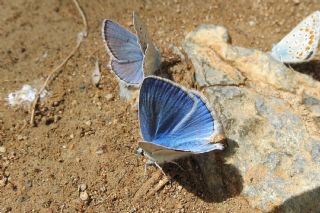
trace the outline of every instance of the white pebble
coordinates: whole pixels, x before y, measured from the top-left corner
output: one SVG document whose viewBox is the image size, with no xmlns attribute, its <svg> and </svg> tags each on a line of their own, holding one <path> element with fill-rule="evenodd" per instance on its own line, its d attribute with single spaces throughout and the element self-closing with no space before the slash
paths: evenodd
<svg viewBox="0 0 320 213">
<path fill-rule="evenodd" d="M 6 148 L 4 146 L 0 146 L 0 153 L 5 153 L 6 152 Z"/>
<path fill-rule="evenodd" d="M 256 25 L 256 22 L 254 21 L 249 21 L 249 25 L 252 27 Z"/>
<path fill-rule="evenodd" d="M 107 94 L 106 93 L 105 97 L 107 101 L 111 101 L 114 97 L 113 94 L 109 94 L 111 93 Z"/>
<path fill-rule="evenodd" d="M 81 192 L 80 193 L 80 198 L 83 202 L 84 201 L 88 200 L 89 196 L 87 192 L 85 191 Z"/>
<path fill-rule="evenodd" d="M 80 184 L 79 189 L 79 190 L 83 192 L 84 191 L 87 189 L 87 185 L 85 184 Z"/>
</svg>

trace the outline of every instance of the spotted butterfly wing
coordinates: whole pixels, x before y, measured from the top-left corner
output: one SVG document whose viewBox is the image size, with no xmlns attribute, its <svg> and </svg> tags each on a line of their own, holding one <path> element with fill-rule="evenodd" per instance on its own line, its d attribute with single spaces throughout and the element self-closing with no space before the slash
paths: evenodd
<svg viewBox="0 0 320 213">
<path fill-rule="evenodd" d="M 302 21 L 288 34 L 278 43 L 272 47 L 271 55 L 276 59 L 284 63 L 300 63 L 308 61 L 312 59 L 316 52 L 318 45 L 320 34 L 320 11 L 316 11 L 307 17 Z"/>
</svg>

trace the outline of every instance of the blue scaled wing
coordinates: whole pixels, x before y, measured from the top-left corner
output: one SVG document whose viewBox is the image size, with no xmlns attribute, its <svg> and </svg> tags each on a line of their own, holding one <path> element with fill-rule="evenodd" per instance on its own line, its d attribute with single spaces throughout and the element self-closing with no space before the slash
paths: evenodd
<svg viewBox="0 0 320 213">
<path fill-rule="evenodd" d="M 144 140 L 150 142 L 154 141 L 160 138 L 165 137 L 170 134 L 179 123 L 184 119 L 185 115 L 189 113 L 193 109 L 194 103 L 194 99 L 186 91 L 182 90 L 179 86 L 175 85 L 168 81 L 157 77 L 152 76 L 145 78 L 142 85 L 140 90 L 139 105 L 139 115 L 141 132 Z"/>
<path fill-rule="evenodd" d="M 143 73 L 143 67 L 144 55 L 138 42 L 137 36 L 132 33 L 117 23 L 111 20 L 103 20 L 102 35 L 105 42 L 108 53 L 110 57 L 112 69 L 119 78 L 129 84 L 139 84 L 142 82 L 144 74 Z"/>
<path fill-rule="evenodd" d="M 223 145 L 218 143 L 216 144 L 210 143 L 213 135 L 219 132 L 221 128 L 212 115 L 203 98 L 197 92 L 191 92 L 176 84 L 170 81 L 162 79 L 158 77 L 148 77 L 143 82 L 140 93 L 139 113 L 141 132 L 145 141 L 155 145 L 154 150 L 159 150 L 159 146 L 165 149 L 195 153 L 203 153 L 218 149 L 223 150 Z M 143 143 L 139 143 L 142 149 L 149 148 Z"/>
</svg>

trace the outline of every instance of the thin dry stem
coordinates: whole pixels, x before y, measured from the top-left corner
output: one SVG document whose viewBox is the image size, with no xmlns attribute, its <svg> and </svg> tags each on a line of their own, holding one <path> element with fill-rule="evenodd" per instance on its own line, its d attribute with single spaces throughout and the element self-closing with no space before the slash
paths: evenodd
<svg viewBox="0 0 320 213">
<path fill-rule="evenodd" d="M 156 182 L 159 180 L 162 174 L 162 172 L 161 171 L 157 171 L 157 172 L 153 174 L 153 176 L 146 181 L 136 193 L 133 199 L 133 202 L 136 202 L 145 195 L 154 184 Z"/>
<path fill-rule="evenodd" d="M 87 37 L 88 28 L 87 21 L 86 17 L 77 0 L 73 0 L 74 3 L 81 16 L 84 27 L 83 33 L 84 31 L 84 37 Z"/>
<path fill-rule="evenodd" d="M 83 38 L 87 36 L 88 29 L 86 17 L 77 0 L 73 0 L 74 3 L 76 7 L 82 18 L 83 23 L 84 27 L 84 31 L 83 31 L 78 34 L 77 43 L 76 45 L 66 58 L 64 59 L 62 63 L 60 63 L 57 67 L 53 69 L 40 89 L 37 93 L 32 105 L 31 112 L 30 124 L 33 126 L 35 125 L 34 121 L 35 113 L 39 99 L 40 99 L 40 95 L 45 89 L 49 84 L 52 79 L 52 78 L 56 72 L 60 71 L 63 67 L 68 61 L 69 59 L 73 57 L 73 56 L 79 48 L 83 39 Z"/>
<path fill-rule="evenodd" d="M 151 191 L 150 190 L 146 196 L 146 199 L 148 199 L 156 193 L 166 185 L 170 180 L 171 179 L 167 176 L 164 176 L 164 178 L 158 182 L 158 183 Z"/>
</svg>

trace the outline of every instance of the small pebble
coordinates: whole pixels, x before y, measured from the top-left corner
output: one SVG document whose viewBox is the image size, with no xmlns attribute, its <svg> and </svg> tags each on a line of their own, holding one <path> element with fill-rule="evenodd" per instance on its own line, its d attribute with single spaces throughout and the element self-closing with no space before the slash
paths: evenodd
<svg viewBox="0 0 320 213">
<path fill-rule="evenodd" d="M 0 187 L 4 187 L 5 186 L 7 182 L 7 178 L 3 177 L 5 178 L 0 179 Z"/>
<path fill-rule="evenodd" d="M 58 115 L 54 115 L 54 119 L 53 117 L 54 123 L 56 123 L 62 118 Z"/>
<path fill-rule="evenodd" d="M 6 148 L 4 146 L 0 146 L 0 153 L 5 153 L 6 152 Z"/>
<path fill-rule="evenodd" d="M 300 4 L 300 0 L 293 0 L 294 4 L 297 4 L 295 5 Z"/>
<path fill-rule="evenodd" d="M 78 100 L 73 100 L 71 104 L 72 106 L 76 106 L 78 104 L 77 101 Z"/>
<path fill-rule="evenodd" d="M 96 152 L 97 155 L 100 155 L 104 153 L 104 151 L 103 150 L 99 148 Z"/>
<path fill-rule="evenodd" d="M 31 180 L 27 180 L 25 183 L 25 187 L 27 188 L 31 188 L 32 186 L 32 181 Z"/>
<path fill-rule="evenodd" d="M 40 209 L 39 213 L 53 213 L 53 210 L 50 208 L 44 208 Z"/>
<path fill-rule="evenodd" d="M 19 141 L 25 140 L 27 137 L 26 136 L 18 135 L 17 138 Z"/>
<path fill-rule="evenodd" d="M 60 104 L 58 101 L 54 101 L 52 104 L 52 106 L 56 107 L 57 106 Z"/>
<path fill-rule="evenodd" d="M 109 94 L 111 93 L 107 94 L 106 93 L 105 97 L 107 101 L 109 101 L 113 100 L 114 97 L 113 94 Z"/>
<path fill-rule="evenodd" d="M 256 22 L 254 21 L 249 21 L 249 25 L 252 27 L 256 25 Z"/>
<path fill-rule="evenodd" d="M 85 191 L 87 189 L 87 185 L 85 184 L 80 184 L 79 189 L 81 192 Z"/>
<path fill-rule="evenodd" d="M 98 86 L 99 83 L 101 79 L 101 76 L 100 69 L 98 61 L 96 61 L 95 66 L 95 68 L 92 74 L 91 78 L 93 85 Z"/>
<path fill-rule="evenodd" d="M 105 192 L 106 191 L 106 187 L 104 186 L 100 188 L 101 193 L 102 192 Z"/>
<path fill-rule="evenodd" d="M 130 211 L 130 213 L 138 212 L 137 211 L 137 210 L 134 206 Z"/>
<path fill-rule="evenodd" d="M 80 92 L 84 92 L 86 88 L 87 87 L 83 84 L 80 84 L 79 88 L 80 90 Z"/>
<path fill-rule="evenodd" d="M 90 121 L 86 121 L 85 123 L 87 126 L 91 126 L 92 122 L 89 120 Z"/>
<path fill-rule="evenodd" d="M 80 193 L 80 198 L 83 202 L 84 201 L 88 200 L 89 196 L 87 192 L 85 191 L 81 192 Z"/>
</svg>

